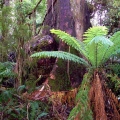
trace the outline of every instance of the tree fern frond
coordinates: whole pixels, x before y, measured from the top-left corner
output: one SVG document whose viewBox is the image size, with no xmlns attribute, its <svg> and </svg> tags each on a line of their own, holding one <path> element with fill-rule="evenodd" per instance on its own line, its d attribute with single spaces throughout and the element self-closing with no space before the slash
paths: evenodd
<svg viewBox="0 0 120 120">
<path fill-rule="evenodd" d="M 111 56 L 116 54 L 119 53 L 120 45 L 120 31 L 119 31 L 115 33 L 114 34 L 110 39 L 114 44 L 113 46 L 109 46 L 107 51 L 104 57 L 104 62 L 108 60 Z"/>
<path fill-rule="evenodd" d="M 114 36 L 111 36 L 110 40 L 114 42 L 115 44 L 118 40 L 119 38 L 120 40 L 120 31 L 116 32 L 112 35 Z"/>
<path fill-rule="evenodd" d="M 105 55 L 107 50 L 108 50 L 109 46 L 112 46 L 113 44 L 113 42 L 109 40 L 109 39 L 104 36 L 98 36 L 94 37 L 87 45 L 86 48 L 88 52 L 88 58 L 91 63 L 93 67 L 98 68 L 96 67 L 100 66 L 103 61 L 104 55 Z"/>
<path fill-rule="evenodd" d="M 107 35 L 108 31 L 106 27 L 104 26 L 96 26 L 91 28 L 89 28 L 83 35 L 84 37 L 84 41 L 82 42 L 86 43 L 90 42 L 94 37 L 98 36 L 102 36 Z"/>
<path fill-rule="evenodd" d="M 68 60 L 81 64 L 85 64 L 83 65 L 89 66 L 89 64 L 83 59 L 73 54 L 61 51 L 44 51 L 42 52 L 38 52 L 31 55 L 31 57 L 45 58 L 50 57 L 56 57 L 64 60 Z"/>
<path fill-rule="evenodd" d="M 116 50 L 113 54 L 114 55 L 119 54 L 120 52 L 120 48 Z"/>
<path fill-rule="evenodd" d="M 51 29 L 50 32 L 55 34 L 56 35 L 61 39 L 63 40 L 61 41 L 65 41 L 64 42 L 72 47 L 77 50 L 81 53 L 85 55 L 86 56 L 87 56 L 85 51 L 84 44 L 84 43 L 79 40 L 78 40 L 74 37 L 72 37 L 72 36 L 68 34 L 63 31 L 59 30 Z"/>
<path fill-rule="evenodd" d="M 113 42 L 109 40 L 109 39 L 104 36 L 96 36 L 87 44 L 91 44 L 92 42 L 96 43 L 100 43 L 101 41 L 102 45 L 108 46 L 112 46 L 113 44 Z"/>
</svg>

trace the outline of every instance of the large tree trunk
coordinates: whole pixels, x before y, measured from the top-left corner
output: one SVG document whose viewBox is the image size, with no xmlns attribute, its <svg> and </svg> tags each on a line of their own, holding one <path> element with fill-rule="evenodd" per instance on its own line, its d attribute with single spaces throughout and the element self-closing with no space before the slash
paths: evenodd
<svg viewBox="0 0 120 120">
<path fill-rule="evenodd" d="M 84 19 L 85 21 L 85 0 L 70 0 L 71 2 L 71 10 L 72 10 L 75 23 L 75 27 L 76 35 L 77 39 L 82 40 L 82 36 L 84 32 L 85 23 Z"/>
<path fill-rule="evenodd" d="M 86 27 L 89 28 L 86 25 L 86 20 L 89 21 L 90 19 L 89 20 L 87 16 L 86 18 L 86 10 L 87 10 L 85 5 L 86 5 L 85 1 L 83 0 L 64 0 L 48 0 L 48 11 L 44 21 L 45 30 L 44 28 L 43 33 L 46 34 L 50 34 L 49 31 L 51 28 L 58 29 L 62 30 L 73 36 L 77 37 L 78 39 L 82 40 L 82 37 L 83 33 L 86 29 Z M 59 60 L 56 59 L 56 62 L 50 74 L 50 78 L 53 79 L 55 79 L 56 76 L 58 76 L 56 72 L 58 72 L 60 67 L 59 64 Z M 62 62 L 62 65 L 64 74 L 67 74 L 68 79 L 70 79 L 69 68 L 69 60 L 66 64 L 66 62 Z M 66 45 L 61 41 L 60 40 L 58 50 L 61 50 L 70 52 L 70 50 L 71 48 Z M 73 68 L 75 69 L 71 71 L 76 71 L 76 68 Z M 79 77 L 77 77 L 77 73 L 75 77 L 79 79 Z M 74 77 L 73 79 L 75 79 Z M 64 85 L 64 82 L 63 83 Z"/>
<path fill-rule="evenodd" d="M 85 31 L 91 26 L 90 21 L 90 13 L 89 15 L 90 12 L 88 8 L 87 3 L 85 0 L 70 0 L 71 4 L 71 11 L 72 11 L 75 23 L 75 27 L 76 35 L 77 39 L 82 40 L 83 39 L 82 36 Z"/>
</svg>

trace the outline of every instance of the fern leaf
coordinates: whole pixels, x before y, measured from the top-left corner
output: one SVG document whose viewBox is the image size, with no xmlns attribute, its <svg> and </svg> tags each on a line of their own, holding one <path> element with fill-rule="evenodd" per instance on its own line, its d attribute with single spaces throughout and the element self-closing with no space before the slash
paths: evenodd
<svg viewBox="0 0 120 120">
<path fill-rule="evenodd" d="M 112 46 L 113 44 L 113 42 L 109 40 L 109 39 L 104 36 L 96 36 L 88 43 L 91 44 L 92 42 L 96 43 L 100 43 L 101 41 L 102 45 L 108 46 Z"/>
<path fill-rule="evenodd" d="M 77 50 L 84 55 L 87 56 L 85 51 L 84 44 L 85 43 L 83 43 L 79 40 L 78 40 L 74 37 L 72 37 L 72 36 L 68 34 L 63 31 L 59 30 L 51 29 L 50 32 L 55 34 L 61 39 L 63 40 L 61 41 L 65 41 L 64 42 L 72 47 Z"/>
<path fill-rule="evenodd" d="M 109 47 L 104 57 L 104 61 L 106 61 L 112 56 L 118 53 L 119 53 L 120 45 L 120 31 L 116 32 L 110 39 L 114 44 L 113 46 L 109 46 Z"/>
<path fill-rule="evenodd" d="M 83 65 L 89 66 L 89 64 L 83 59 L 73 54 L 61 51 L 44 51 L 42 52 L 38 52 L 31 55 L 31 57 L 45 58 L 50 57 L 56 57 L 64 60 L 68 60 L 81 64 L 85 64 Z"/>
<path fill-rule="evenodd" d="M 12 70 L 13 66 L 14 65 L 16 65 L 14 63 L 10 62 L 3 62 L 5 63 L 0 62 L 0 78 L 6 77 L 10 77 L 13 76 L 11 77 L 15 76 L 15 75 Z"/>
<path fill-rule="evenodd" d="M 87 45 L 86 48 L 88 52 L 88 58 L 92 65 L 92 66 L 96 68 L 102 64 L 104 56 L 106 53 L 110 45 L 111 47 L 113 44 L 113 42 L 109 40 L 109 39 L 104 36 L 98 36 L 94 37 Z"/>
</svg>

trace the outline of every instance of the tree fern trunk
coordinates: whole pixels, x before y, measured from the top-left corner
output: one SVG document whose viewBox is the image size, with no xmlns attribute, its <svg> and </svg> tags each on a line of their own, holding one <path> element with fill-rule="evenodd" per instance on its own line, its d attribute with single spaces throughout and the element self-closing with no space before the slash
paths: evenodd
<svg viewBox="0 0 120 120">
<path fill-rule="evenodd" d="M 92 109 L 94 114 L 93 118 L 96 120 L 118 120 L 120 119 L 120 115 L 118 110 L 117 107 L 119 108 L 119 103 L 117 99 L 114 94 L 113 94 L 111 90 L 105 86 L 105 79 L 106 79 L 104 75 L 106 74 L 100 74 L 100 73 L 98 74 L 95 70 L 94 77 L 91 87 L 89 94 L 89 98 L 91 102 L 91 105 L 90 105 Z"/>
<path fill-rule="evenodd" d="M 94 86 L 94 96 L 95 94 L 94 98 L 95 106 L 94 107 L 95 119 L 98 120 L 107 120 L 107 116 L 105 110 L 105 106 L 104 97 L 103 93 L 104 95 L 103 91 L 102 86 L 98 73 L 96 74 L 95 72 L 94 79 L 94 84 L 93 82 Z"/>
</svg>

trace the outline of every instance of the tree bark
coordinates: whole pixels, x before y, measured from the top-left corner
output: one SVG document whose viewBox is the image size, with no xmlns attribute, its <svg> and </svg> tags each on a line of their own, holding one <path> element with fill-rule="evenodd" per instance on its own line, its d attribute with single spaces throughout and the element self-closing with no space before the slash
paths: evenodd
<svg viewBox="0 0 120 120">
<path fill-rule="evenodd" d="M 83 37 L 82 36 L 86 29 L 87 29 L 91 26 L 90 21 L 90 16 L 87 4 L 85 0 L 70 0 L 71 4 L 71 11 L 72 11 L 75 23 L 76 38 L 82 41 Z"/>
</svg>

